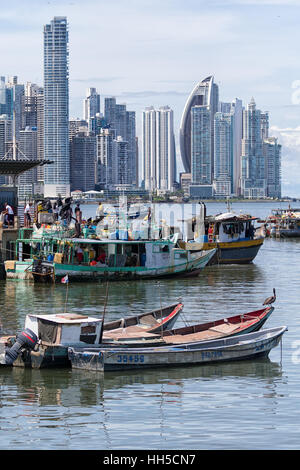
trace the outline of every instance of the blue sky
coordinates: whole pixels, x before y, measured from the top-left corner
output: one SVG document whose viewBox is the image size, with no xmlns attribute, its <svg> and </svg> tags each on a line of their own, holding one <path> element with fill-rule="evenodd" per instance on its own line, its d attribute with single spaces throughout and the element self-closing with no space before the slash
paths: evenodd
<svg viewBox="0 0 300 470">
<path fill-rule="evenodd" d="M 141 112 L 147 106 L 169 105 L 174 111 L 176 137 L 177 141 L 181 115 L 186 99 L 196 83 L 209 75 L 214 75 L 222 101 L 230 101 L 236 97 L 243 100 L 244 106 L 254 97 L 258 108 L 270 113 L 271 134 L 278 137 L 283 146 L 282 165 L 283 194 L 300 197 L 300 58 L 299 50 L 300 36 L 299 22 L 300 12 L 300 0 L 233 0 L 229 1 L 175 0 L 113 0 L 109 2 L 101 0 L 70 1 L 58 0 L 16 0 L 10 3 L 1 1 L 0 22 L 0 54 L 1 60 L 0 75 L 18 75 L 20 83 L 30 81 L 43 85 L 43 26 L 55 16 L 67 16 L 69 24 L 70 54 L 70 117 L 82 117 L 82 102 L 87 87 L 96 87 L 102 98 L 113 95 L 119 103 L 127 103 L 127 109 L 137 111 L 137 128 L 139 136 L 141 132 Z M 181 170 L 180 153 L 178 148 L 179 169 Z"/>
</svg>

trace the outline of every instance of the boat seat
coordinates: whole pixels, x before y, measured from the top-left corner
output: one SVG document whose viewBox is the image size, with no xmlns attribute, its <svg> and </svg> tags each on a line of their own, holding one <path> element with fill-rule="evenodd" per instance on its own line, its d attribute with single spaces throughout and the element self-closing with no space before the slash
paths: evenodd
<svg viewBox="0 0 300 470">
<path fill-rule="evenodd" d="M 158 322 L 153 316 L 154 315 L 146 315 L 141 318 L 140 323 L 143 324 L 147 325 L 152 326 L 156 325 Z"/>
<path fill-rule="evenodd" d="M 237 328 L 238 330 L 240 326 L 236 326 L 232 324 L 228 323 L 226 323 L 213 327 L 209 328 L 209 331 L 214 331 L 220 333 L 230 333 L 236 330 Z"/>
</svg>

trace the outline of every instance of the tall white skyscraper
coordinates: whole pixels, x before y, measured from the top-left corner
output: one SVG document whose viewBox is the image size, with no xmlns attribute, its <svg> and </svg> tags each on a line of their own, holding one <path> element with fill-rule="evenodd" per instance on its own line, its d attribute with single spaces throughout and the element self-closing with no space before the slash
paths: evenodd
<svg viewBox="0 0 300 470">
<path fill-rule="evenodd" d="M 233 159 L 232 176 L 233 186 L 232 190 L 234 195 L 239 196 L 241 192 L 240 189 L 241 165 L 242 138 L 243 115 L 243 111 L 242 100 L 235 98 L 231 104 L 231 108 L 230 112 L 233 117 Z"/>
<path fill-rule="evenodd" d="M 158 189 L 164 191 L 173 191 L 176 177 L 175 171 L 176 171 L 175 141 L 174 136 L 173 111 L 168 106 L 164 106 L 156 110 L 152 107 L 146 108 L 143 114 L 143 177 L 145 185 L 145 189 L 152 190 Z"/>
<path fill-rule="evenodd" d="M 215 114 L 214 121 L 214 183 L 215 195 L 218 197 L 224 197 L 231 196 L 233 185 L 233 115 L 230 113 L 225 113 L 219 112 Z"/>
<path fill-rule="evenodd" d="M 44 158 L 55 162 L 50 165 L 46 165 L 44 171 L 44 193 L 45 197 L 56 197 L 60 195 L 63 197 L 70 195 L 70 167 L 69 144 L 69 134 L 68 130 L 69 122 L 69 90 L 68 67 L 68 27 L 66 17 L 54 17 L 50 24 L 44 25 Z"/>
</svg>

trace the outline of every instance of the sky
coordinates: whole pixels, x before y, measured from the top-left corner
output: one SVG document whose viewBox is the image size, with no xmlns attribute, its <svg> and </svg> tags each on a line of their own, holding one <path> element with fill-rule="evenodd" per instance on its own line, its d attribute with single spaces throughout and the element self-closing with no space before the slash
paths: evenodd
<svg viewBox="0 0 300 470">
<path fill-rule="evenodd" d="M 168 105 L 173 109 L 177 150 L 178 170 L 183 171 L 178 143 L 180 120 L 185 103 L 194 86 L 206 77 L 212 75 L 219 88 L 220 100 L 227 102 L 239 97 L 245 106 L 254 97 L 258 109 L 270 112 L 270 135 L 277 137 L 282 146 L 282 194 L 293 197 L 300 197 L 300 27 L 300 0 L 184 0 L 81 0 L 15 0 L 9 3 L 2 0 L 0 12 L 0 75 L 6 76 L 17 75 L 20 83 L 32 82 L 43 86 L 43 26 L 49 23 L 54 16 L 66 16 L 69 24 L 69 60 L 70 118 L 83 117 L 82 105 L 87 87 L 95 87 L 101 96 L 101 112 L 105 96 L 115 96 L 118 103 L 126 103 L 128 110 L 136 111 L 137 131 L 141 143 L 142 111 L 148 106 L 158 107 Z"/>
</svg>

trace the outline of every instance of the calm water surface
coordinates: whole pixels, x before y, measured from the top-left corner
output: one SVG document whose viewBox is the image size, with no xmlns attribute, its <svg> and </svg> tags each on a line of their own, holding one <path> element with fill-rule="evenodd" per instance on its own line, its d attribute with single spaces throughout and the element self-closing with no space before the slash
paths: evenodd
<svg viewBox="0 0 300 470">
<path fill-rule="evenodd" d="M 177 321 L 177 326 L 211 320 L 259 308 L 266 297 L 272 294 L 273 286 L 278 291 L 274 312 L 265 327 L 287 325 L 289 329 L 283 338 L 282 346 L 272 350 L 269 359 L 211 366 L 196 366 L 156 370 L 107 373 L 104 377 L 97 373 L 67 370 L 46 370 L 0 369 L 0 449 L 108 449 L 298 449 L 300 442 L 300 373 L 300 327 L 299 292 L 300 240 L 277 240 L 267 239 L 252 265 L 244 266 L 208 267 L 197 278 L 156 281 L 122 282 L 110 284 L 107 320 L 155 308 L 173 301 L 181 297 L 184 304 L 183 316 Z M 0 288 L 2 333 L 12 333 L 23 328 L 26 313 L 56 313 L 64 310 L 66 299 L 66 285 L 39 286 L 27 281 L 1 281 Z M 69 311 L 102 316 L 105 289 L 103 283 L 75 284 L 69 284 L 67 304 Z M 262 218 L 277 204 L 252 204 L 233 206 L 236 211 L 243 209 Z M 210 204 L 209 213 L 224 211 L 224 205 Z"/>
</svg>

